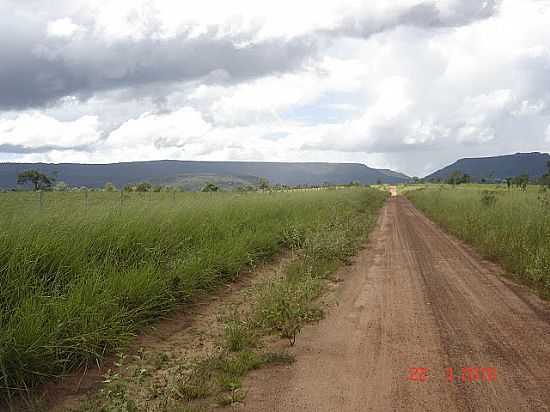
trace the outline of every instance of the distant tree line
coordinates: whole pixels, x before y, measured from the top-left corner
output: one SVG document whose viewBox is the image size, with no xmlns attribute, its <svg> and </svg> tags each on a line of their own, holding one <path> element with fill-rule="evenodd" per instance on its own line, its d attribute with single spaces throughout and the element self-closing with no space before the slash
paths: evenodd
<svg viewBox="0 0 550 412">
<path fill-rule="evenodd" d="M 17 174 L 17 185 L 23 186 L 29 186 L 35 191 L 93 191 L 116 192 L 120 190 L 127 192 L 136 192 L 140 193 L 151 192 L 163 192 L 184 191 L 184 187 L 171 185 L 158 185 L 145 181 L 140 182 L 133 184 L 128 184 L 119 189 L 111 182 L 107 182 L 102 188 L 72 187 L 62 181 L 57 181 L 56 176 L 49 176 L 44 173 L 37 170 L 27 170 Z M 351 187 L 364 186 L 360 181 L 352 181 L 347 184 L 342 184 L 336 185 L 329 182 L 325 182 L 321 185 L 310 185 L 306 184 L 293 186 L 281 184 L 271 184 L 267 178 L 261 177 L 256 184 L 240 185 L 233 190 L 241 193 L 259 191 L 279 191 L 297 189 L 307 189 L 323 187 L 340 186 L 347 186 Z M 212 182 L 208 182 L 199 190 L 202 192 L 218 192 L 223 190 L 220 186 Z"/>
<path fill-rule="evenodd" d="M 547 172 L 542 176 L 538 178 L 531 178 L 526 172 L 517 176 L 500 179 L 494 177 L 494 173 L 489 174 L 489 176 L 479 179 L 478 183 L 490 183 L 505 184 L 509 190 L 513 187 L 526 191 L 529 184 L 537 184 L 546 189 L 550 189 L 550 160 L 547 163 Z M 413 183 L 444 183 L 452 185 L 457 185 L 470 183 L 474 182 L 471 176 L 460 171 L 455 171 L 445 179 L 433 178 L 427 180 L 415 178 L 413 178 Z"/>
</svg>

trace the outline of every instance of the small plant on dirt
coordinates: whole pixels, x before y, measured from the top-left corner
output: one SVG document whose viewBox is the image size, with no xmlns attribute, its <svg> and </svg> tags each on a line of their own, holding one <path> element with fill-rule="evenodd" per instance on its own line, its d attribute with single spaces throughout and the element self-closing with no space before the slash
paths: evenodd
<svg viewBox="0 0 550 412">
<path fill-rule="evenodd" d="M 292 347 L 295 344 L 296 338 L 305 323 L 312 320 L 318 319 L 319 310 L 313 303 L 314 298 L 320 293 L 320 280 L 310 277 L 301 281 L 285 281 L 267 284 L 259 293 L 257 306 L 258 310 L 257 316 L 258 322 L 266 328 L 279 332 L 282 337 L 287 339 Z"/>
<path fill-rule="evenodd" d="M 224 345 L 230 352 L 238 352 L 248 348 L 255 347 L 257 339 L 253 330 L 247 321 L 240 320 L 235 317 L 234 318 L 225 323 L 224 332 Z"/>
<path fill-rule="evenodd" d="M 245 400 L 246 394 L 241 388 L 239 384 L 231 388 L 229 394 L 225 393 L 219 395 L 217 401 L 217 402 L 221 407 L 235 405 Z"/>
<path fill-rule="evenodd" d="M 216 360 L 212 358 L 208 358 L 198 363 L 192 367 L 191 371 L 187 373 L 182 373 L 176 383 L 174 390 L 176 397 L 188 401 L 204 398 L 210 395 L 213 390 L 213 374 L 215 369 L 214 365 Z"/>
<path fill-rule="evenodd" d="M 170 357 L 167 353 L 163 352 L 159 352 L 161 353 L 156 354 L 154 358 L 153 359 L 153 368 L 157 370 L 162 368 L 170 361 Z"/>
<path fill-rule="evenodd" d="M 219 403 L 223 405 L 228 405 L 241 402 L 247 394 L 242 389 L 241 379 L 250 371 L 267 364 L 288 364 L 293 362 L 294 358 L 286 353 L 271 352 L 264 354 L 259 354 L 250 350 L 245 350 L 235 353 L 223 352 L 216 356 L 195 363 L 190 370 L 182 371 L 173 391 L 175 398 L 190 401 L 201 399 L 214 395 Z"/>
<path fill-rule="evenodd" d="M 107 401 L 101 410 L 103 412 L 137 412 L 138 410 L 136 403 L 128 397 L 128 382 L 112 371 L 108 371 L 104 380 L 105 386 L 101 391 Z"/>
</svg>

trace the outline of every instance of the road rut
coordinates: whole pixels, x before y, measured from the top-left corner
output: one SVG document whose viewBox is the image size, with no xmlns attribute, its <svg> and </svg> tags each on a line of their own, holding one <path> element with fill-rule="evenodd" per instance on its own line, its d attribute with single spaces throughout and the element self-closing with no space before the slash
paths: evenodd
<svg viewBox="0 0 550 412">
<path fill-rule="evenodd" d="M 382 212 L 377 229 L 373 232 L 368 246 L 357 258 L 353 266 L 343 269 L 344 284 L 338 292 L 338 306 L 319 324 L 307 328 L 298 338 L 295 353 L 298 361 L 290 366 L 256 371 L 247 378 L 249 391 L 242 409 L 252 411 L 457 411 L 550 411 L 550 306 L 528 290 L 500 276 L 502 269 L 482 259 L 468 247 L 445 233 L 416 209 L 407 199 L 398 196 L 390 199 Z M 497 373 L 495 382 L 462 380 L 462 368 L 490 368 Z M 427 369 L 425 381 L 420 372 L 411 372 L 411 368 Z M 453 368 L 453 380 L 449 382 L 449 368 Z"/>
</svg>

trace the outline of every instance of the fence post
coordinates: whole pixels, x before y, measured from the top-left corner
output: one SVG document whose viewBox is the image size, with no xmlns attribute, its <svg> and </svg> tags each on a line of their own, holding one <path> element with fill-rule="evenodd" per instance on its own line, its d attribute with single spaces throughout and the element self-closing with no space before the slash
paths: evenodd
<svg viewBox="0 0 550 412">
<path fill-rule="evenodd" d="M 39 192 L 39 200 L 40 210 L 43 210 L 43 192 L 41 189 Z"/>
<path fill-rule="evenodd" d="M 122 208 L 123 204 L 123 190 L 121 190 L 120 193 L 120 205 Z"/>
<path fill-rule="evenodd" d="M 176 192 L 174 189 L 173 194 L 173 201 L 175 204 L 176 200 Z"/>
<path fill-rule="evenodd" d="M 89 197 L 88 191 L 86 188 L 85 193 L 85 207 L 86 211 L 88 208 L 89 202 L 88 195 Z"/>
</svg>

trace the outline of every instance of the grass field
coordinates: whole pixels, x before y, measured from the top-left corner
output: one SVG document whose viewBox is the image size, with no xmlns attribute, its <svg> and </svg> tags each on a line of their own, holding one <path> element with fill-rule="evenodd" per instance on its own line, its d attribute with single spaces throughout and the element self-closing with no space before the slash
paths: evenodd
<svg viewBox="0 0 550 412">
<path fill-rule="evenodd" d="M 126 195 L 121 204 L 119 193 L 95 193 L 86 201 L 83 193 L 47 193 L 40 207 L 36 193 L 0 193 L 0 372 L 0 395 L 6 398 L 46 380 L 102 358 L 107 354 L 124 347 L 140 328 L 189 301 L 198 294 L 211 291 L 261 261 L 267 260 L 284 248 L 305 248 L 315 259 L 317 268 L 325 255 L 327 260 L 344 259 L 365 236 L 386 196 L 383 192 L 370 189 L 354 189 L 307 192 L 239 195 L 227 193 L 170 194 L 162 193 Z"/>
<path fill-rule="evenodd" d="M 406 192 L 407 196 L 425 213 L 452 233 L 476 247 L 483 255 L 504 265 L 507 270 L 540 289 L 546 296 L 550 291 L 550 192 L 540 191 L 540 187 L 532 186 L 525 192 L 517 189 L 507 190 L 504 186 L 486 185 L 461 185 L 455 188 L 447 186 L 432 187 Z"/>
</svg>

